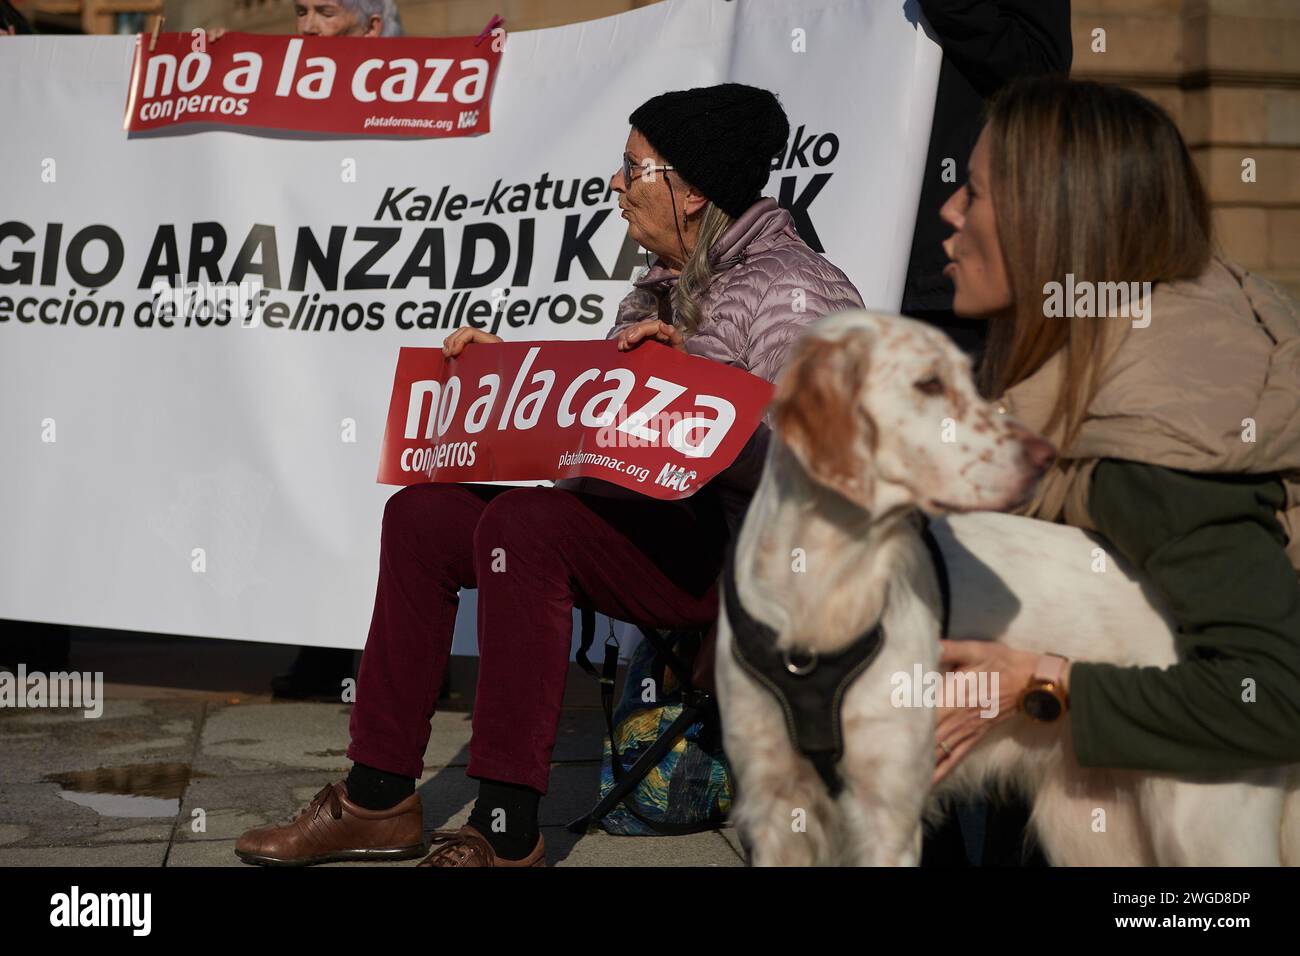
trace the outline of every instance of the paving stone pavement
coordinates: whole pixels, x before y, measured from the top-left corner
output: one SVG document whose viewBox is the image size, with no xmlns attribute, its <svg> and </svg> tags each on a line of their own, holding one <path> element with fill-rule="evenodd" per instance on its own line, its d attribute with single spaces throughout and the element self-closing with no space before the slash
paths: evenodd
<svg viewBox="0 0 1300 956">
<path fill-rule="evenodd" d="M 232 853 L 236 838 L 247 828 L 287 820 L 325 784 L 346 774 L 348 705 L 272 701 L 267 694 L 106 683 L 103 716 L 88 720 L 81 711 L 0 709 L 0 866 L 244 866 Z M 540 805 L 549 866 L 741 866 L 744 862 L 733 830 L 669 838 L 614 837 L 603 833 L 572 835 L 563 825 L 590 807 L 596 797 L 603 719 L 594 707 L 569 705 L 564 710 L 549 793 Z M 457 826 L 467 820 L 476 785 L 464 775 L 470 734 L 470 714 L 453 708 L 435 715 L 420 782 L 426 832 Z M 416 860 L 390 864 L 360 863 L 335 865 L 413 866 Z"/>
</svg>

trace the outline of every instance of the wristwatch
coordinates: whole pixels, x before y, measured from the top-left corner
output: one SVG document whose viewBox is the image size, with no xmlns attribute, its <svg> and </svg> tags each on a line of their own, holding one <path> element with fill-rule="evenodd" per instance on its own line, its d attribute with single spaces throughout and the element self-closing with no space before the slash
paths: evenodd
<svg viewBox="0 0 1300 956">
<path fill-rule="evenodd" d="M 1038 659 L 1033 676 L 1019 697 L 1018 709 L 1034 722 L 1052 723 L 1068 710 L 1068 695 L 1063 686 L 1062 676 L 1069 659 L 1058 654 L 1044 653 Z"/>
</svg>

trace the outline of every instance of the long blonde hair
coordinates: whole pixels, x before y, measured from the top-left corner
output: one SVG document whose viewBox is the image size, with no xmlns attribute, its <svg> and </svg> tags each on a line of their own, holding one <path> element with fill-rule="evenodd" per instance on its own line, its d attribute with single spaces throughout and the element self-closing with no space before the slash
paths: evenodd
<svg viewBox="0 0 1300 956">
<path fill-rule="evenodd" d="M 698 300 L 712 282 L 714 273 L 710 255 L 718 240 L 735 221 L 710 200 L 703 209 L 696 244 L 684 264 L 671 297 L 671 304 L 677 319 L 675 323 L 685 337 L 693 335 L 706 318 Z M 658 314 L 656 297 L 647 294 L 644 318 L 656 318 Z"/>
<path fill-rule="evenodd" d="M 1050 318 L 1045 315 L 1044 292 L 1048 282 L 1064 283 L 1070 272 L 1077 282 L 1156 282 L 1196 277 L 1203 271 L 1213 253 L 1209 207 L 1199 176 L 1175 124 L 1159 106 L 1129 89 L 1089 82 L 1042 77 L 1013 82 L 991 105 L 988 120 L 992 196 L 998 233 L 1013 297 L 1012 318 L 992 321 L 980 376 L 981 389 L 993 398 L 1032 375 L 1058 351 L 1064 350 L 1062 386 L 1044 432 L 1061 425 L 1064 446 L 1073 439 L 1095 391 L 1103 359 L 1102 339 L 1107 320 L 1087 317 Z"/>
</svg>

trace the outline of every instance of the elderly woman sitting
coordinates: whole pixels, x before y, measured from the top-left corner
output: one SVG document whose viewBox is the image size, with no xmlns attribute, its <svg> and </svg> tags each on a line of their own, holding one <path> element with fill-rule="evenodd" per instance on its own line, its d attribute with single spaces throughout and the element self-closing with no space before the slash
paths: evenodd
<svg viewBox="0 0 1300 956">
<path fill-rule="evenodd" d="M 574 603 L 622 620 L 663 628 L 706 628 L 718 615 L 716 584 L 727 544 L 751 496 L 763 458 L 761 432 L 731 470 L 686 500 L 661 502 L 594 480 L 561 483 L 553 488 L 434 483 L 409 486 L 391 496 L 384 513 L 377 595 L 350 726 L 352 768 L 346 781 L 327 785 L 295 822 L 248 831 L 237 843 L 236 854 L 251 863 L 306 864 L 343 859 L 398 858 L 422 853 L 421 801 L 416 791 L 439 687 L 448 663 L 460 588 L 477 588 L 480 665 L 467 774 L 479 780 L 479 795 L 466 827 L 438 835 L 426 864 L 442 866 L 531 866 L 545 863 L 537 805 L 547 786 L 568 666 Z M 631 114 L 632 130 L 611 181 L 631 237 L 657 258 L 621 304 L 611 335 L 625 351 L 651 340 L 773 380 L 802 328 L 827 313 L 862 305 L 847 277 L 800 240 L 788 213 L 762 194 L 773 158 L 790 134 L 786 115 L 771 92 L 735 84 L 657 95 Z M 502 340 L 482 330 L 462 327 L 444 341 L 446 355 Z"/>
</svg>

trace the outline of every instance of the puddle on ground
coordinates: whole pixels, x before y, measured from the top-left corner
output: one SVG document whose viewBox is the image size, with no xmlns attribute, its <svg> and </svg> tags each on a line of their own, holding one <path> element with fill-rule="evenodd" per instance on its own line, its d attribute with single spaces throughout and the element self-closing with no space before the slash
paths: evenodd
<svg viewBox="0 0 1300 956">
<path fill-rule="evenodd" d="M 180 812 L 180 799 L 191 778 L 206 775 L 192 772 L 188 763 L 165 763 L 141 764 L 47 775 L 44 780 L 61 785 L 59 796 L 68 801 L 94 810 L 102 816 L 130 818 L 173 817 Z"/>
<path fill-rule="evenodd" d="M 166 799 L 128 795 L 81 793 L 63 790 L 58 795 L 68 801 L 91 809 L 103 816 L 117 818 L 174 818 L 180 812 L 180 798 Z"/>
</svg>

